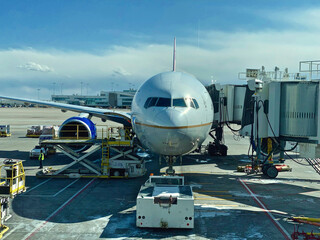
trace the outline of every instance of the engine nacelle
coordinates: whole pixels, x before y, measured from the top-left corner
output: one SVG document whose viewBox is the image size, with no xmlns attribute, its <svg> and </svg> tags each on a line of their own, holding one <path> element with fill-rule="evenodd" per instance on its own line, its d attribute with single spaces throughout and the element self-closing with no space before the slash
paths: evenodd
<svg viewBox="0 0 320 240">
<path fill-rule="evenodd" d="M 97 137 L 97 133 L 95 124 L 89 119 L 85 117 L 79 116 L 77 117 L 72 117 L 63 122 L 59 129 L 58 135 L 60 139 L 73 139 L 77 140 L 86 139 L 94 139 Z M 83 145 L 77 145 L 71 144 L 67 147 L 70 147 L 72 149 L 77 152 L 82 152 L 88 149 L 91 146 Z"/>
</svg>

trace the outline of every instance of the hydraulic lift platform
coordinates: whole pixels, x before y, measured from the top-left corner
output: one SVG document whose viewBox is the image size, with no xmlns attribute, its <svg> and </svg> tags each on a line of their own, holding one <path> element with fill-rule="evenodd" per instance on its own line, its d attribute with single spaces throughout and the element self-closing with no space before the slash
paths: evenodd
<svg viewBox="0 0 320 240">
<path fill-rule="evenodd" d="M 136 155 L 135 154 L 137 146 L 134 145 L 132 140 L 120 140 L 112 138 L 106 138 L 102 139 L 80 139 L 76 140 L 64 139 L 57 139 L 45 140 L 41 143 L 43 146 L 48 145 L 54 146 L 64 154 L 73 160 L 73 161 L 62 168 L 55 170 L 51 168 L 45 168 L 44 170 L 37 173 L 37 177 L 77 178 L 83 177 L 92 178 L 94 177 L 99 178 L 127 178 L 143 176 L 146 172 L 144 160 Z M 101 164 L 98 165 L 89 160 L 88 157 L 97 152 L 97 151 L 101 151 Z M 86 146 L 91 148 L 83 153 L 78 153 L 71 146 Z M 72 169 L 76 164 L 80 164 L 83 168 Z"/>
</svg>

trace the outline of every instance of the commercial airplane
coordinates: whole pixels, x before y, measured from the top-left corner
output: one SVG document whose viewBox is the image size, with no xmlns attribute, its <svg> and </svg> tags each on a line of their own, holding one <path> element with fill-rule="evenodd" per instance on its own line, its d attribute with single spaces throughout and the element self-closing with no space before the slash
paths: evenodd
<svg viewBox="0 0 320 240">
<path fill-rule="evenodd" d="M 211 98 L 206 89 L 196 78 L 189 74 L 175 71 L 175 41 L 174 39 L 173 71 L 160 73 L 145 81 L 135 94 L 132 104 L 132 109 L 131 113 L 125 113 L 117 111 L 94 108 L 54 102 L 50 102 L 20 98 L 1 96 L 0 98 L 30 103 L 58 108 L 64 111 L 72 111 L 80 113 L 79 116 L 67 119 L 60 127 L 59 132 L 59 137 L 67 137 L 64 132 L 75 134 L 72 130 L 76 131 L 75 125 L 79 125 L 84 130 L 85 137 L 96 138 L 95 126 L 90 119 L 93 116 L 100 118 L 104 121 L 108 120 L 120 123 L 126 126 L 132 127 L 140 143 L 151 151 L 155 153 L 168 158 L 169 167 L 172 172 L 172 164 L 174 158 L 192 151 L 201 146 L 202 142 L 206 139 L 211 128 L 213 120 L 213 106 Z"/>
</svg>

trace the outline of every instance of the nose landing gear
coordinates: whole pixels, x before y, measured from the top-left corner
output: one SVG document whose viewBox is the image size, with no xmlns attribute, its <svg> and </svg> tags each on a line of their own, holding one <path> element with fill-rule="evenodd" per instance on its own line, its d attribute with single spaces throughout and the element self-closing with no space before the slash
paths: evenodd
<svg viewBox="0 0 320 240">
<path fill-rule="evenodd" d="M 166 170 L 166 174 L 169 175 L 173 175 L 175 174 L 175 170 L 173 168 L 173 163 L 175 162 L 176 158 L 177 157 L 171 156 L 167 156 L 166 159 L 168 166 L 168 168 Z"/>
</svg>

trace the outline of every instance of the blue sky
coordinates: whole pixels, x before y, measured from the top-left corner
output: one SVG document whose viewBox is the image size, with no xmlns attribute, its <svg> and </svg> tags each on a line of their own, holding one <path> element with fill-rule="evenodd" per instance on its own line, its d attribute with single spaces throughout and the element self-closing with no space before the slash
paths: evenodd
<svg viewBox="0 0 320 240">
<path fill-rule="evenodd" d="M 263 29 L 284 29 L 291 26 L 287 23 L 274 21 L 264 17 L 264 12 L 276 10 L 289 11 L 304 8 L 311 8 L 319 4 L 315 1 L 310 2 L 302 1 L 217 1 L 210 0 L 190 1 L 169 1 L 141 1 L 128 0 L 75 1 L 70 0 L 54 1 L 43 0 L 33 1 L 19 1 L 1 1 L 0 15 L 1 31 L 0 48 L 23 48 L 27 47 L 42 48 L 55 48 L 69 50 L 82 50 L 89 51 L 103 49 L 115 44 L 126 45 L 143 42 L 150 43 L 166 44 L 174 36 L 180 37 L 183 43 L 183 37 L 196 36 L 198 31 L 210 31 L 214 30 L 229 31 L 235 31 L 243 29 L 250 31 L 255 31 Z"/>
<path fill-rule="evenodd" d="M 222 83 L 237 82 L 237 74 L 246 68 L 266 66 L 270 71 L 274 66 L 285 67 L 297 71 L 299 60 L 319 59 L 320 49 L 317 42 L 320 25 L 320 1 L 263 1 L 233 1 L 229 0 L 219 1 L 208 0 L 189 1 L 165 0 L 161 1 L 123 0 L 80 1 L 66 0 L 61 1 L 45 0 L 6 1 L 0 0 L 0 81 L 3 93 L 29 97 L 34 97 L 37 88 L 41 88 L 41 98 L 46 99 L 53 91 L 53 87 L 65 93 L 80 93 L 80 81 L 87 86 L 89 94 L 96 94 L 101 90 L 110 90 L 111 86 L 118 90 L 133 86 L 137 88 L 144 80 L 161 71 L 171 70 L 173 36 L 177 36 L 177 70 L 189 72 L 207 85 L 212 79 Z"/>
</svg>

